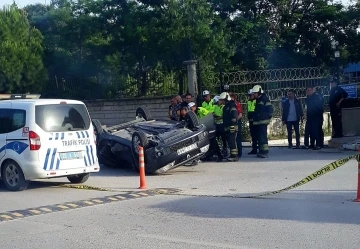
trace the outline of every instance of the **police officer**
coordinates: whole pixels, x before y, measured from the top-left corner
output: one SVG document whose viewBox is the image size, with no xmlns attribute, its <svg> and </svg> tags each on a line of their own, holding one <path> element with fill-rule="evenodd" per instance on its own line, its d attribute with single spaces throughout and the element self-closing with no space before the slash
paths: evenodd
<svg viewBox="0 0 360 249">
<path fill-rule="evenodd" d="M 223 121 L 224 127 L 226 134 L 227 139 L 227 143 L 230 149 L 230 155 L 228 159 L 229 161 L 233 161 L 234 162 L 239 160 L 237 146 L 236 141 L 238 126 L 237 128 L 238 120 L 238 113 L 236 105 L 227 92 L 222 92 L 219 97 L 219 101 L 223 104 L 224 104 L 223 111 Z"/>
<path fill-rule="evenodd" d="M 250 89 L 248 93 L 249 98 L 247 102 L 247 117 L 249 122 L 249 126 L 250 134 L 252 142 L 252 150 L 247 154 L 252 155 L 257 155 L 258 145 L 256 134 L 256 126 L 253 125 L 254 113 L 255 112 L 256 100 L 252 91 L 252 89 Z"/>
<path fill-rule="evenodd" d="M 259 152 L 257 156 L 261 158 L 267 158 L 269 151 L 268 145 L 267 128 L 269 124 L 272 117 L 273 112 L 273 108 L 271 102 L 262 89 L 260 85 L 255 85 L 252 90 L 255 98 L 256 98 L 256 104 L 254 113 L 253 124 L 256 128 L 257 136 L 259 147 Z"/>
<path fill-rule="evenodd" d="M 197 107 L 197 106 L 194 102 L 190 102 L 188 105 L 188 106 L 190 109 L 192 111 L 197 114 L 198 118 L 202 118 L 210 113 L 208 110 L 202 107 Z"/>
<path fill-rule="evenodd" d="M 216 139 L 220 153 L 220 158 L 218 155 L 218 162 L 221 162 L 225 157 L 226 159 L 227 151 L 227 144 L 223 121 L 223 112 L 224 104 L 220 101 L 219 100 L 219 96 L 215 96 L 214 99 L 214 116 L 216 127 Z"/>
<path fill-rule="evenodd" d="M 205 109 L 209 112 L 213 113 L 214 111 L 214 106 L 213 99 L 211 99 L 211 96 L 209 91 L 208 90 L 204 90 L 203 92 L 203 96 L 204 100 L 202 103 L 201 107 Z"/>
</svg>

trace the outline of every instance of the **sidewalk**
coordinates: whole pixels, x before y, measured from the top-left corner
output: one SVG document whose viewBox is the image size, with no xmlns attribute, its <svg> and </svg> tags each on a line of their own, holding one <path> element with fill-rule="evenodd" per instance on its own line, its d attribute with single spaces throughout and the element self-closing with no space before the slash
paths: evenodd
<svg viewBox="0 0 360 249">
<path fill-rule="evenodd" d="M 329 147 L 331 148 L 335 148 L 349 150 L 357 151 L 360 147 L 360 136 L 351 136 L 353 137 L 348 137 L 336 138 L 330 139 L 329 143 Z"/>
<path fill-rule="evenodd" d="M 288 140 L 286 139 L 279 139 L 277 140 L 269 140 L 268 142 L 269 146 L 288 146 Z M 330 136 L 326 136 L 325 138 L 324 136 L 324 144 L 327 145 L 328 145 L 328 143 L 331 138 Z M 244 142 L 242 143 L 244 147 L 251 147 L 251 143 L 249 142 Z M 303 145 L 304 139 L 304 137 L 301 137 L 300 140 L 301 145 Z M 294 138 L 292 142 L 294 146 L 296 143 L 295 139 Z"/>
</svg>

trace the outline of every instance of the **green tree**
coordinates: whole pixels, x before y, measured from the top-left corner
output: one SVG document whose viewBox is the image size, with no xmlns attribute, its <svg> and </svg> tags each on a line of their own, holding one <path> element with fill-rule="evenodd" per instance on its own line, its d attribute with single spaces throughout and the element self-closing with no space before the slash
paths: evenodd
<svg viewBox="0 0 360 249">
<path fill-rule="evenodd" d="M 0 91 L 4 93 L 12 93 L 16 92 L 23 93 L 27 92 L 36 93 L 40 92 L 46 79 L 46 71 L 43 64 L 42 57 L 43 53 L 42 40 L 43 38 L 39 30 L 31 27 L 25 14 L 22 10 L 20 10 L 14 5 L 3 8 L 0 12 Z"/>
</svg>

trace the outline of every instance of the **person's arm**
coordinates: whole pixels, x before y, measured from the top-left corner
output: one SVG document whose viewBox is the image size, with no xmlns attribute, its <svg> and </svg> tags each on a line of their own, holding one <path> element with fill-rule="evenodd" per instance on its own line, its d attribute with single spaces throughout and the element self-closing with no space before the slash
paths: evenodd
<svg viewBox="0 0 360 249">
<path fill-rule="evenodd" d="M 301 102 L 302 101 L 298 100 L 299 109 L 300 121 L 303 122 L 304 114 L 304 113 Z"/>
<path fill-rule="evenodd" d="M 347 98 L 348 97 L 348 93 L 342 88 L 340 86 L 340 93 L 341 99 L 338 101 L 336 105 L 338 106 L 336 107 L 340 107 L 341 104 L 343 100 Z"/>
<path fill-rule="evenodd" d="M 287 109 L 285 106 L 286 102 L 286 100 L 283 104 L 282 102 L 282 123 L 285 124 L 286 123 Z"/>
<path fill-rule="evenodd" d="M 236 130 L 236 128 L 235 128 L 238 124 L 237 125 L 238 117 L 238 111 L 235 103 L 231 108 L 230 111 L 231 116 L 230 125 L 230 132 L 235 132 Z"/>
<path fill-rule="evenodd" d="M 243 112 L 241 103 L 240 102 L 236 102 L 238 103 L 238 109 L 237 107 L 238 111 L 237 109 L 238 113 L 238 119 L 241 119 L 242 117 Z"/>
</svg>

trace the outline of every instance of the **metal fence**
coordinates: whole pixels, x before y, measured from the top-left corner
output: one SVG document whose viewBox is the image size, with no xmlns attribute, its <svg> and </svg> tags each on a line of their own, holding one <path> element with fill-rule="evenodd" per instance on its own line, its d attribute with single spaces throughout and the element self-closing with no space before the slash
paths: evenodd
<svg viewBox="0 0 360 249">
<path fill-rule="evenodd" d="M 50 78 L 43 90 L 43 96 L 50 98 L 68 98 L 85 100 L 104 99 L 114 99 L 138 97 L 144 97 L 167 96 L 177 94 L 182 94 L 187 90 L 186 77 L 186 71 L 182 70 L 178 72 L 153 70 L 155 71 L 142 72 L 134 75 L 100 75 L 86 78 L 76 77 L 64 77 L 54 76 Z"/>
</svg>

